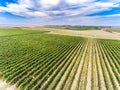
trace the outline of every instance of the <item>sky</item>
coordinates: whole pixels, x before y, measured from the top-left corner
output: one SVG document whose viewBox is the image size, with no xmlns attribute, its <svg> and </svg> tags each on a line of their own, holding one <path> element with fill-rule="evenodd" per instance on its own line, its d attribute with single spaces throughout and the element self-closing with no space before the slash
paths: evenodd
<svg viewBox="0 0 120 90">
<path fill-rule="evenodd" d="M 0 25 L 77 25 L 98 26 L 120 26 L 120 0 L 0 0 Z"/>
</svg>

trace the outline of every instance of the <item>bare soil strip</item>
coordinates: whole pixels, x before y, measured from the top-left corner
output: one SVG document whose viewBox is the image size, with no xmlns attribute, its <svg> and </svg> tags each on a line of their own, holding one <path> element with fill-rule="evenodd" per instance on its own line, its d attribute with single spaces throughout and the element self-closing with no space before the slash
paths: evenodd
<svg viewBox="0 0 120 90">
<path fill-rule="evenodd" d="M 112 84 L 109 72 L 108 71 L 108 67 L 110 70 L 110 73 L 112 71 L 109 65 L 109 63 L 106 56 L 104 51 L 101 45 L 102 50 L 100 51 L 102 51 L 105 58 L 104 64 L 106 61 L 108 66 L 107 68 L 106 64 L 105 67 L 106 65 L 107 74 L 109 78 L 111 90 L 114 90 L 113 84 Z M 113 74 L 112 76 L 114 77 Z"/>
<path fill-rule="evenodd" d="M 75 90 L 75 89 L 77 85 L 80 74 L 82 67 L 85 55 L 86 55 L 87 45 L 88 47 L 88 41 L 86 45 L 85 44 L 85 49 L 82 54 L 81 61 L 80 63 L 77 71 L 74 79 L 73 82 L 72 87 L 71 85 L 71 90 Z"/>
<path fill-rule="evenodd" d="M 120 40 L 120 33 L 118 32 L 114 32 L 114 29 L 112 30 L 113 32 L 111 33 L 103 29 L 99 30 L 84 30 L 86 31 L 80 30 L 71 30 L 67 29 L 66 31 L 66 29 L 58 28 L 52 28 L 38 27 L 40 28 L 34 27 L 32 27 L 28 28 L 22 28 L 26 30 L 28 29 L 29 31 L 29 29 L 34 30 L 38 30 L 51 31 L 47 33 L 50 34 L 58 34 L 62 35 L 77 36 L 87 37 L 98 38 L 109 39 L 113 39 Z"/>
<path fill-rule="evenodd" d="M 96 65 L 96 58 L 95 45 L 95 40 L 93 40 L 93 56 L 92 54 L 93 58 L 93 67 L 94 65 L 93 70 L 93 75 L 94 79 L 93 88 L 94 86 L 93 90 L 99 90 L 98 85 L 98 77 L 97 73 L 98 73 Z"/>
<path fill-rule="evenodd" d="M 56 81 L 59 81 L 59 77 L 60 78 L 63 73 L 64 75 L 63 71 L 64 73 L 65 68 L 65 66 L 66 68 L 69 63 L 68 61 L 58 74 L 54 79 L 50 85 L 49 84 L 48 90 L 51 90 L 53 88 Z M 71 52 L 66 58 L 67 59 L 74 53 L 75 47 Z M 48 80 L 49 82 L 50 76 L 49 79 L 45 82 L 41 88 L 42 89 L 47 83 Z M 84 44 L 83 43 L 83 45 L 84 45 Z M 77 47 L 78 47 L 78 46 L 77 45 Z"/>
<path fill-rule="evenodd" d="M 104 58 L 103 57 L 101 61 L 102 65 L 103 69 L 104 67 L 104 72 L 107 77 L 106 78 L 108 82 L 105 82 L 108 84 L 110 85 L 108 85 L 110 90 L 114 90 L 113 86 L 111 82 L 109 74 L 105 64 L 105 61 L 103 61 L 107 58 L 105 57 Z M 103 53 L 104 55 L 104 52 L 102 50 L 101 48 L 100 53 L 102 57 L 105 56 L 101 54 Z M 99 45 L 99 50 L 101 47 L 99 43 Z"/>
<path fill-rule="evenodd" d="M 87 81 L 86 90 L 91 90 L 92 85 L 90 84 L 92 83 L 91 81 L 92 75 L 91 77 L 92 73 L 92 67 L 91 69 L 92 65 L 92 61 L 91 63 L 92 59 L 92 50 L 90 50 L 89 62 L 88 71 Z"/>
<path fill-rule="evenodd" d="M 111 66 L 110 67 L 110 62 L 109 64 L 108 60 L 105 61 L 108 63 L 108 67 L 110 70 L 111 75 L 112 73 L 112 78 L 113 78 L 116 85 L 118 89 L 119 90 L 120 90 L 120 87 L 118 82 L 115 76 Z M 107 58 L 106 56 L 106 60 L 107 59 L 113 60 L 109 57 Z M 102 49 L 105 50 L 105 48 Z M 107 54 L 109 55 L 108 52 Z M 113 65 L 114 65 L 114 64 L 113 63 Z"/>
<path fill-rule="evenodd" d="M 80 90 L 84 90 L 85 88 L 85 83 L 87 72 L 87 68 L 89 67 L 87 67 L 89 63 L 89 56 L 88 56 L 90 52 L 91 45 L 91 41 L 89 41 L 89 45 L 88 49 L 86 53 L 87 53 L 85 60 L 85 63 L 83 68 L 80 82 L 79 89 Z"/>
<path fill-rule="evenodd" d="M 71 73 L 70 73 L 65 85 L 64 86 L 63 90 L 68 90 L 69 85 L 69 81 L 70 83 L 72 78 L 76 73 L 75 72 L 78 67 L 78 66 L 80 62 L 80 56 L 82 55 L 79 55 L 81 52 L 80 48 L 78 52 L 79 53 L 77 53 L 75 58 L 73 60 L 75 59 L 76 61 L 75 65 L 74 66 L 71 71 Z"/>
<path fill-rule="evenodd" d="M 79 88 L 81 80 L 82 73 L 84 66 L 86 60 L 84 59 L 86 59 L 87 51 L 89 47 L 89 39 L 87 42 L 87 46 L 86 46 L 84 54 L 82 58 L 83 62 L 81 65 L 82 65 L 80 69 L 80 71 L 79 76 L 77 80 L 77 84 L 76 87 L 74 87 L 75 90 L 79 90 Z"/>
<path fill-rule="evenodd" d="M 61 86 L 65 80 L 67 75 L 69 72 L 69 71 L 73 65 L 75 61 L 73 59 L 71 63 L 69 66 L 62 77 L 60 81 L 56 87 L 55 90 L 60 90 Z M 70 56 L 73 57 L 73 56 L 74 55 Z"/>
<path fill-rule="evenodd" d="M 96 38 L 109 39 L 113 39 L 120 40 L 120 33 L 115 34 L 117 33 L 111 33 L 104 30 L 93 30 L 81 31 L 71 30 L 57 29 L 48 29 L 50 30 L 49 34 L 55 34 L 66 35 L 75 36 L 79 36 L 91 38 Z"/>
<path fill-rule="evenodd" d="M 100 60 L 98 52 L 98 45 L 96 43 L 96 53 L 97 51 L 96 56 L 97 59 L 96 59 L 98 63 L 97 62 L 98 66 L 98 72 L 100 75 L 100 80 L 101 86 L 101 90 L 107 90 L 106 87 L 104 80 L 104 78 L 102 68 L 100 64 Z"/>
</svg>

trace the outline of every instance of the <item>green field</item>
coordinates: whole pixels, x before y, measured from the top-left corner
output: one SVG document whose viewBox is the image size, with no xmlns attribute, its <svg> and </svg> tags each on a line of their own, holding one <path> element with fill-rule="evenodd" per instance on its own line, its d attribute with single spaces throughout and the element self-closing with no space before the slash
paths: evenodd
<svg viewBox="0 0 120 90">
<path fill-rule="evenodd" d="M 82 31 L 89 30 L 101 30 L 101 27 L 93 26 L 72 26 L 70 27 L 66 27 L 66 29 L 73 30 L 78 30 Z"/>
<path fill-rule="evenodd" d="M 36 30 L 25 30 L 21 28 L 16 28 L 18 27 L 14 28 L 0 28 L 0 36 L 5 36 L 16 35 L 25 34 L 36 33 L 40 33 L 38 32 L 42 33 L 40 32 L 46 32 L 48 31 L 38 30 L 40 31 Z"/>
<path fill-rule="evenodd" d="M 0 78 L 5 81 L 11 85 L 16 85 L 17 90 L 120 90 L 120 40 L 98 39 L 86 38 L 70 36 L 61 35 L 57 35 L 47 34 L 43 31 L 33 31 L 29 30 L 13 29 L 0 29 Z"/>
</svg>

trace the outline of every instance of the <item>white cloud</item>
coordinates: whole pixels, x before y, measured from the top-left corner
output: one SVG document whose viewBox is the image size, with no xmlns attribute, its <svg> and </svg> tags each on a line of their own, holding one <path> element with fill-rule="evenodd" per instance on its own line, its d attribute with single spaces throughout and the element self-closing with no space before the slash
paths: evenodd
<svg viewBox="0 0 120 90">
<path fill-rule="evenodd" d="M 32 0 L 20 0 L 18 1 L 19 5 L 21 5 L 27 8 L 33 7 L 34 5 L 33 6 L 34 1 Z"/>
<path fill-rule="evenodd" d="M 102 2 L 98 2 L 97 1 L 96 6 L 103 7 L 118 7 L 118 5 L 113 4 L 115 3 L 105 2 L 106 3 Z"/>
<path fill-rule="evenodd" d="M 77 15 L 84 16 L 90 14 L 97 13 L 103 11 L 109 10 L 114 7 L 119 7 L 119 5 L 113 3 L 107 2 L 94 2 L 94 5 L 93 3 L 85 4 L 86 5 L 75 10 L 74 9 L 72 10 L 68 10 L 62 11 L 66 14 L 65 15 L 69 16 L 73 16 Z"/>
<path fill-rule="evenodd" d="M 28 17 L 39 17 L 48 16 L 45 12 L 39 11 L 34 11 L 27 9 L 30 8 L 38 8 L 36 7 L 32 7 L 34 6 L 32 2 L 34 1 L 32 0 L 19 0 L 17 4 L 7 4 L 7 7 L 4 7 L 0 6 L 0 12 L 9 12 L 15 15 L 23 16 Z"/>
<path fill-rule="evenodd" d="M 46 13 L 42 12 L 35 11 L 37 12 L 27 12 L 25 13 L 29 16 L 37 17 L 48 16 Z"/>
<path fill-rule="evenodd" d="M 78 4 L 89 3 L 94 1 L 96 0 L 67 0 L 65 1 L 69 4 Z"/>
<path fill-rule="evenodd" d="M 6 9 L 5 7 L 5 9 L 6 11 L 11 12 L 16 12 L 16 13 L 20 12 L 24 12 L 28 11 L 24 6 L 15 4 L 8 4 Z"/>
<path fill-rule="evenodd" d="M 59 4 L 60 2 L 60 0 L 40 0 L 40 5 L 44 8 L 50 8 Z"/>
</svg>

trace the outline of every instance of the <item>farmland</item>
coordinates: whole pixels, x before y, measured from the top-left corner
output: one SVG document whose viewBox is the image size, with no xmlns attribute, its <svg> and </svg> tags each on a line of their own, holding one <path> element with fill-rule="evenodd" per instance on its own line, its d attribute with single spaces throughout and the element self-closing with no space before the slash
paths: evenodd
<svg viewBox="0 0 120 90">
<path fill-rule="evenodd" d="M 16 90 L 120 90 L 120 40 L 104 39 L 93 38 L 63 35 L 49 34 L 43 31 L 23 30 L 9 30 L 9 33 L 5 33 L 8 31 L 3 30 L 0 30 L 0 78 L 8 83 L 8 84 L 16 86 Z"/>
<path fill-rule="evenodd" d="M 38 30 L 40 31 L 28 30 L 24 30 L 20 28 L 0 28 L 0 36 L 5 36 L 16 35 L 27 34 L 40 33 L 47 32 L 49 31 Z"/>
</svg>

